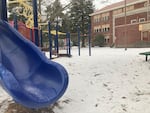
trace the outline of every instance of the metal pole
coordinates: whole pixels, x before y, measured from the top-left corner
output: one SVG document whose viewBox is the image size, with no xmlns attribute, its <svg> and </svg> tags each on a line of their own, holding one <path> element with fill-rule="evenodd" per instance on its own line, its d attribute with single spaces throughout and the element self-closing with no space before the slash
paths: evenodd
<svg viewBox="0 0 150 113">
<path fill-rule="evenodd" d="M 58 20 L 56 23 L 56 49 L 58 55 L 59 53 L 59 49 L 58 36 Z"/>
<path fill-rule="evenodd" d="M 7 16 L 7 1 L 5 0 L 0 0 L 0 18 L 3 20 L 8 21 Z"/>
<path fill-rule="evenodd" d="M 57 50 L 57 43 L 56 34 L 54 37 L 54 48 L 56 52 Z"/>
<path fill-rule="evenodd" d="M 18 29 L 18 27 L 17 16 L 18 15 L 14 14 L 14 27 L 17 31 Z"/>
<path fill-rule="evenodd" d="M 125 35 L 125 50 L 127 50 L 127 32 L 126 23 L 127 25 L 126 20 L 126 15 L 127 17 L 126 12 L 126 0 L 125 1 L 125 25 L 124 29 Z"/>
<path fill-rule="evenodd" d="M 51 28 L 51 24 L 52 23 L 48 22 L 48 32 L 49 44 L 49 53 L 50 57 L 49 55 L 50 59 L 52 59 L 52 41 Z"/>
<path fill-rule="evenodd" d="M 39 45 L 39 41 L 38 28 L 38 19 L 37 6 L 37 0 L 33 0 L 32 3 L 33 1 L 33 11 L 34 25 L 34 35 L 35 43 L 38 47 Z"/>
<path fill-rule="evenodd" d="M 70 37 L 70 33 L 68 31 L 68 46 L 69 46 L 68 50 L 69 54 L 68 52 L 69 56 L 70 58 L 71 56 L 71 44 L 70 40 L 71 42 Z"/>
<path fill-rule="evenodd" d="M 80 57 L 80 29 L 78 25 L 77 29 L 78 35 L 78 54 Z"/>
<path fill-rule="evenodd" d="M 30 41 L 34 42 L 33 41 L 33 32 L 31 28 L 30 30 Z"/>
<path fill-rule="evenodd" d="M 88 28 L 88 37 L 89 41 L 88 39 L 89 45 L 89 56 L 91 56 L 91 27 L 89 23 Z"/>
<path fill-rule="evenodd" d="M 69 53 L 69 46 L 68 41 L 69 43 L 68 39 L 69 41 L 68 31 L 66 34 L 66 40 L 67 52 L 67 56 Z"/>
<path fill-rule="evenodd" d="M 40 31 L 40 46 L 43 47 L 43 40 L 42 29 Z"/>
</svg>

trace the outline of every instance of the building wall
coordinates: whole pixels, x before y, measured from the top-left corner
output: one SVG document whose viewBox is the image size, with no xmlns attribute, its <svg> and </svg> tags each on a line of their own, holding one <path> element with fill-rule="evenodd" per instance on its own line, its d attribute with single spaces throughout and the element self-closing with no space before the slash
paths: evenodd
<svg viewBox="0 0 150 113">
<path fill-rule="evenodd" d="M 134 9 L 138 9 L 146 6 L 146 2 L 141 2 L 143 3 L 139 3 L 134 5 Z"/>
<path fill-rule="evenodd" d="M 141 19 L 146 19 L 144 21 L 148 20 L 147 19 L 147 12 L 143 12 L 143 13 L 134 14 L 127 16 L 126 17 L 126 24 L 133 24 L 131 23 L 136 24 L 134 23 L 139 24 Z M 125 17 L 124 16 L 122 17 L 116 18 L 115 21 L 115 26 L 124 25 L 125 23 Z M 136 20 L 136 22 L 131 22 L 135 20 Z"/>
<path fill-rule="evenodd" d="M 124 25 L 125 21 L 125 17 L 116 18 L 115 21 L 115 33 L 116 39 L 115 43 L 116 47 L 136 47 L 136 43 L 137 44 L 142 41 L 150 41 L 148 36 L 144 38 L 142 34 L 144 33 L 140 31 L 139 30 L 139 25 L 143 23 L 144 22 L 146 22 L 147 18 L 147 12 L 142 12 L 144 13 L 141 13 L 130 15 L 126 17 L 126 25 Z M 126 36 L 125 34 L 126 32 Z"/>
<path fill-rule="evenodd" d="M 96 35 L 101 33 L 105 35 L 106 37 L 109 36 L 109 43 L 108 40 L 106 44 L 110 46 L 111 45 L 114 43 L 116 46 L 117 47 L 124 47 L 126 46 L 131 47 L 135 47 L 136 43 L 140 42 L 141 41 L 150 41 L 150 35 L 149 31 L 139 31 L 139 25 L 146 22 L 147 20 L 147 13 L 146 2 L 143 0 L 143 2 L 129 5 L 127 5 L 126 10 L 127 11 L 126 16 L 126 29 L 125 26 L 125 9 L 123 6 L 122 8 L 120 7 L 117 9 L 115 9 L 104 13 L 109 13 L 109 20 L 107 21 L 100 21 L 100 20 L 96 22 L 95 18 L 101 18 L 103 13 L 100 13 L 96 15 L 93 15 L 91 20 L 92 26 L 92 37 L 94 37 Z M 105 32 L 104 32 L 97 30 L 95 30 L 99 28 L 99 26 L 106 25 L 104 24 L 109 24 L 109 31 Z M 127 30 L 126 35 L 125 37 L 125 29 Z M 146 38 L 142 37 L 144 36 L 148 36 Z"/>
<path fill-rule="evenodd" d="M 92 38 L 94 41 L 94 37 L 99 34 L 103 34 L 105 37 L 105 41 L 106 45 L 110 45 L 112 42 L 112 25 L 113 27 L 112 22 L 112 12 L 107 12 L 105 13 L 99 14 L 91 17 L 91 21 L 92 29 L 91 34 L 92 32 Z"/>
<path fill-rule="evenodd" d="M 133 47 L 135 46 L 137 42 L 141 41 L 141 32 L 138 31 L 139 27 L 138 24 L 134 24 L 130 25 L 127 25 L 125 29 L 125 26 L 116 27 L 115 30 L 116 28 L 115 32 L 116 36 L 116 40 L 115 43 L 116 47 Z M 126 32 L 126 36 L 125 34 Z"/>
</svg>

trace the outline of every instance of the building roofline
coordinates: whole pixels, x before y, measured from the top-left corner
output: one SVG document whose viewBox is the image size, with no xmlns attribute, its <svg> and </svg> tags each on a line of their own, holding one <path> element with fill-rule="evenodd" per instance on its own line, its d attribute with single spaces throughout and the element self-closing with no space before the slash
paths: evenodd
<svg viewBox="0 0 150 113">
<path fill-rule="evenodd" d="M 107 5 L 107 6 L 99 10 L 94 12 L 95 13 L 90 14 L 90 16 L 92 16 L 103 13 L 115 10 L 116 9 L 118 9 L 124 7 L 125 6 L 124 2 L 126 2 L 124 0 L 116 3 L 110 4 L 112 5 Z M 133 0 L 129 1 L 127 0 L 126 6 L 132 5 L 138 3 L 140 3 L 146 1 L 148 0 Z"/>
</svg>

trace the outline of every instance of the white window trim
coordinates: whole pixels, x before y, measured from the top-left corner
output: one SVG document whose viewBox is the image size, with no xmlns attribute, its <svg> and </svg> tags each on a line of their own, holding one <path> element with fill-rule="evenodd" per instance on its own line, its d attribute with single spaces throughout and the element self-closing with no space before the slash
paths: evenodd
<svg viewBox="0 0 150 113">
<path fill-rule="evenodd" d="M 139 22 L 144 22 L 145 20 L 145 18 L 139 18 Z"/>
<path fill-rule="evenodd" d="M 136 23 L 137 23 L 137 19 L 132 19 L 131 22 L 131 24 Z"/>
</svg>

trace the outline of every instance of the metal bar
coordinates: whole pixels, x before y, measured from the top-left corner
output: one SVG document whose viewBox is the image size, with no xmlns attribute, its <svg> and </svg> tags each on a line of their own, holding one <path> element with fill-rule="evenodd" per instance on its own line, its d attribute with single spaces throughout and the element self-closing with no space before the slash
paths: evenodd
<svg viewBox="0 0 150 113">
<path fill-rule="evenodd" d="M 124 29 L 125 35 L 125 50 L 127 50 L 127 42 L 128 44 L 127 37 L 127 29 L 126 26 L 127 28 L 126 23 L 127 25 L 126 16 L 127 16 L 126 13 L 126 0 L 125 1 L 125 25 Z"/>
<path fill-rule="evenodd" d="M 38 28 L 38 19 L 37 6 L 37 0 L 33 0 L 32 3 L 33 1 L 33 11 L 34 25 L 34 33 L 35 43 L 38 47 L 39 45 L 39 41 Z"/>
<path fill-rule="evenodd" d="M 18 15 L 14 14 L 14 27 L 17 31 L 18 29 L 18 27 L 17 16 Z"/>
<path fill-rule="evenodd" d="M 50 59 L 52 59 L 52 41 L 51 28 L 51 24 L 52 23 L 48 22 L 48 32 L 49 44 L 49 53 L 50 57 L 49 55 Z"/>
<path fill-rule="evenodd" d="M 69 48 L 68 39 L 69 41 L 68 31 L 66 34 L 66 44 L 67 48 L 66 52 L 67 50 L 67 56 L 69 53 Z"/>
<path fill-rule="evenodd" d="M 78 35 L 78 54 L 80 57 L 80 29 L 78 25 L 77 29 Z"/>
<path fill-rule="evenodd" d="M 40 46 L 43 47 L 43 37 L 42 32 L 43 32 L 41 28 L 40 33 Z"/>
<path fill-rule="evenodd" d="M 0 18 L 3 20 L 8 21 L 7 16 L 7 1 L 5 0 L 0 0 Z"/>
<path fill-rule="evenodd" d="M 71 41 L 70 37 L 71 39 L 70 34 L 68 31 L 68 46 L 69 46 L 68 50 L 69 54 L 68 52 L 69 56 L 70 58 L 71 56 Z"/>
<path fill-rule="evenodd" d="M 146 61 L 148 61 L 148 55 L 146 55 Z"/>
<path fill-rule="evenodd" d="M 56 49 L 58 55 L 59 53 L 59 49 L 58 36 L 58 20 L 56 23 Z"/>
<path fill-rule="evenodd" d="M 31 28 L 30 30 L 30 41 L 34 42 L 33 41 L 33 32 Z"/>
<path fill-rule="evenodd" d="M 89 49 L 89 56 L 91 56 L 91 27 L 92 26 L 88 25 L 88 37 Z"/>
</svg>

